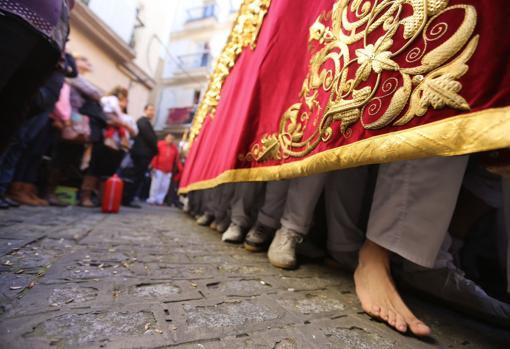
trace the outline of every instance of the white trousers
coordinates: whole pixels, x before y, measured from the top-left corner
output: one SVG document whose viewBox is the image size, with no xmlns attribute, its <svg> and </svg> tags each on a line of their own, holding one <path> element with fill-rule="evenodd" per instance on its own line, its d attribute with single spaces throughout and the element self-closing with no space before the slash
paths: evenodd
<svg viewBox="0 0 510 349">
<path fill-rule="evenodd" d="M 170 185 L 172 173 L 165 173 L 161 171 L 157 170 L 152 170 L 152 177 L 150 191 L 150 196 L 147 202 L 151 204 L 159 204 L 159 205 L 163 204 L 164 200 L 166 196 Z"/>
<path fill-rule="evenodd" d="M 366 238 L 414 263 L 427 268 L 436 267 L 442 246 L 447 239 L 449 226 L 456 204 L 468 160 L 467 156 L 444 158 L 431 158 L 380 165 L 366 232 Z M 328 235 L 329 249 L 344 252 L 356 250 L 363 243 L 365 235 L 358 223 L 362 200 L 366 187 L 366 168 L 336 172 L 336 181 L 332 182 L 331 176 L 326 187 L 328 215 Z M 335 195 L 332 191 L 335 187 L 340 194 Z"/>
</svg>

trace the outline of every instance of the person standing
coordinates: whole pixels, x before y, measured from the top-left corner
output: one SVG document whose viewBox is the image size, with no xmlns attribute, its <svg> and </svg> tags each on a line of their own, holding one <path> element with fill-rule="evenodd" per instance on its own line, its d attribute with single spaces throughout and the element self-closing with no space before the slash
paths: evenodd
<svg viewBox="0 0 510 349">
<path fill-rule="evenodd" d="M 123 197 L 123 206 L 134 208 L 142 208 L 138 205 L 133 203 L 133 200 L 140 186 L 152 160 L 158 153 L 158 143 L 156 134 L 150 121 L 155 117 L 155 109 L 153 105 L 149 104 L 144 108 L 144 116 L 138 119 L 137 124 L 138 130 L 139 132 L 135 139 L 133 147 L 131 149 L 130 153 L 133 163 L 131 174 L 123 176 L 125 183 L 125 187 Z"/>
<path fill-rule="evenodd" d="M 39 88 L 52 73 L 62 55 L 69 30 L 69 12 L 74 4 L 74 0 L 51 0 L 43 1 L 21 0 L 0 0 L 0 104 L 2 108 L 2 126 L 0 130 L 0 150 L 5 149 L 12 137 L 28 115 L 29 111 L 27 107 Z"/>
<path fill-rule="evenodd" d="M 167 194 L 172 177 L 172 173 L 179 156 L 177 148 L 174 143 L 174 137 L 170 134 L 168 134 L 163 141 L 158 142 L 158 155 L 154 157 L 151 164 L 152 170 L 152 178 L 150 192 L 150 196 L 147 202 L 148 204 L 162 205 Z"/>
<path fill-rule="evenodd" d="M 107 118 L 107 126 L 99 142 L 95 142 L 92 147 L 90 162 L 86 175 L 83 180 L 80 195 L 80 205 L 87 208 L 93 208 L 97 205 L 93 200 L 93 193 L 98 192 L 102 185 L 103 181 L 110 177 L 117 171 L 126 152 L 129 138 L 137 136 L 137 130 L 133 120 L 126 114 L 128 102 L 128 89 L 121 87 L 117 87 L 107 96 L 100 99 L 102 110 Z M 122 129 L 126 140 L 126 147 L 123 147 L 121 137 L 115 137 L 117 131 Z M 107 142 L 108 138 L 107 134 L 108 130 L 113 130 L 110 139 L 114 142 Z"/>
</svg>

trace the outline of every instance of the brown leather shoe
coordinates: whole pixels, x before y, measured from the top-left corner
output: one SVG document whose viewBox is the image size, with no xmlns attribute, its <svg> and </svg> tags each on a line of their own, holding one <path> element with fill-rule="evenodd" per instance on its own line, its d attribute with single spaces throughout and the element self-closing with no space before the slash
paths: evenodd
<svg viewBox="0 0 510 349">
<path fill-rule="evenodd" d="M 26 186 L 28 193 L 34 201 L 38 203 L 38 206 L 42 206 L 46 207 L 49 206 L 49 202 L 46 200 L 38 196 L 38 191 L 35 185 L 30 183 L 27 183 Z"/>
<path fill-rule="evenodd" d="M 33 199 L 29 192 L 27 186 L 26 188 L 26 183 L 18 182 L 13 182 L 10 186 L 7 195 L 9 198 L 22 205 L 33 206 L 39 206 L 39 202 Z"/>
</svg>

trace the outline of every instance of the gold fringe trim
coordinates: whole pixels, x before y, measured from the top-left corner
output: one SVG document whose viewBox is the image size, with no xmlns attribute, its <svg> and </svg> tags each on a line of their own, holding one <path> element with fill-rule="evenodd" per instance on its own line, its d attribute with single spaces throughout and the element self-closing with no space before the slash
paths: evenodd
<svg viewBox="0 0 510 349">
<path fill-rule="evenodd" d="M 194 183 L 184 188 L 180 189 L 179 193 L 186 193 L 197 190 L 209 189 L 225 183 L 259 181 L 272 181 L 311 175 L 319 173 L 367 165 L 440 156 L 444 157 L 462 155 L 510 147 L 510 107 L 504 107 L 465 114 L 405 130 L 377 136 L 316 154 L 300 161 L 273 166 L 244 169 L 229 170 L 212 179 Z"/>
</svg>

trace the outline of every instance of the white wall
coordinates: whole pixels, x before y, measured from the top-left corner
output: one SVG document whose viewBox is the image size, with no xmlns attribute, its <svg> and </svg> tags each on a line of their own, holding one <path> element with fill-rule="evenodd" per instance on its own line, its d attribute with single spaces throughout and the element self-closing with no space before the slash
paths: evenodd
<svg viewBox="0 0 510 349">
<path fill-rule="evenodd" d="M 138 0 L 91 0 L 89 4 L 90 9 L 97 15 L 115 32 L 127 43 L 129 43 L 131 39 L 136 21 L 136 11 L 138 7 Z"/>
<path fill-rule="evenodd" d="M 135 50 L 137 54 L 135 62 L 150 75 L 156 79 L 156 76 L 159 60 L 165 58 L 165 51 L 160 42 L 166 43 L 170 35 L 172 25 L 177 13 L 176 10 L 179 4 L 180 0 L 140 0 L 141 6 L 140 18 L 145 26 L 136 30 L 135 39 Z"/>
<path fill-rule="evenodd" d="M 203 46 L 204 42 L 209 42 L 209 51 L 214 62 L 222 51 L 230 32 L 235 15 L 232 11 L 232 4 L 239 6 L 242 0 L 216 0 L 217 7 L 216 12 L 217 21 L 207 19 L 207 25 L 200 23 L 186 23 L 188 16 L 187 9 L 201 6 L 211 0 L 168 0 L 172 1 L 178 1 L 179 5 L 175 7 L 175 17 L 168 47 L 172 57 L 166 54 L 164 60 L 164 68 L 162 74 L 162 79 L 170 79 L 178 72 L 181 78 L 186 75 L 175 61 L 180 55 L 197 54 L 203 52 Z M 157 128 L 162 130 L 166 125 L 168 114 L 168 109 L 173 108 L 189 107 L 193 106 L 194 90 L 201 90 L 202 97 L 206 88 L 206 83 L 192 83 L 186 81 L 181 84 L 162 88 L 159 95 L 158 108 Z M 194 77 L 196 72 L 192 69 L 186 72 Z"/>
</svg>

